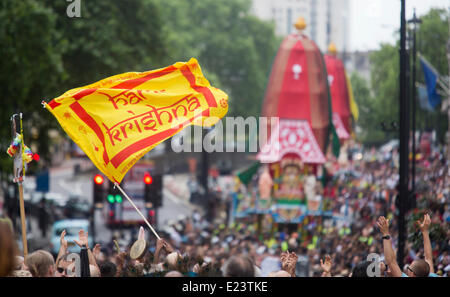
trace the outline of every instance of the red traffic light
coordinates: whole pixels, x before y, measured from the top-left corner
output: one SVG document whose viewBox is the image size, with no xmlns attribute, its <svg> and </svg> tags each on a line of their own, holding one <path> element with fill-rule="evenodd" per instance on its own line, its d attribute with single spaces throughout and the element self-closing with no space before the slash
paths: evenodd
<svg viewBox="0 0 450 297">
<path fill-rule="evenodd" d="M 144 183 L 147 184 L 151 184 L 152 182 L 153 181 L 151 176 L 149 175 L 151 174 L 146 173 L 144 177 Z"/>
<path fill-rule="evenodd" d="M 94 181 L 95 183 L 99 185 L 103 184 L 104 180 L 103 176 L 99 174 L 97 174 L 96 176 L 95 174 Z"/>
<path fill-rule="evenodd" d="M 40 158 L 39 154 L 35 153 L 34 153 L 32 157 L 34 161 L 39 161 L 40 159 Z"/>
</svg>

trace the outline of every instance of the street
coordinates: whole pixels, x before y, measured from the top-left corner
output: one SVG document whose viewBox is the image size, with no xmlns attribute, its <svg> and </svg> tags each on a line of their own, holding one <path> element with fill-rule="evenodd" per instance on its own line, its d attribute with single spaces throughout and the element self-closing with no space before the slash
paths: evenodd
<svg viewBox="0 0 450 297">
<path fill-rule="evenodd" d="M 80 160 L 75 159 L 66 162 L 62 166 L 51 168 L 49 175 L 49 193 L 46 197 L 61 197 L 62 206 L 71 197 L 75 197 L 91 206 L 93 202 L 93 175 L 91 171 L 92 167 L 91 162 L 82 159 Z M 172 222 L 190 216 L 193 210 L 197 207 L 188 202 L 189 195 L 181 195 L 183 191 L 179 193 L 169 186 L 163 190 L 163 206 L 157 210 L 157 225 L 153 228 L 162 230 Z M 27 216 L 28 221 L 28 232 L 27 237 L 32 248 L 43 248 L 48 247 L 50 242 L 52 229 L 52 224 L 48 224 L 47 232 L 47 236 L 43 239 L 36 217 Z M 95 210 L 95 239 L 95 243 L 105 243 L 110 242 L 114 232 L 120 230 L 112 230 L 106 226 L 106 221 L 107 211 L 105 206 L 104 208 Z M 27 177 L 24 183 L 28 196 L 33 197 L 33 192 L 35 188 L 35 177 Z M 175 176 L 171 175 L 169 179 L 172 185 L 181 185 L 178 187 L 187 190 L 187 186 L 183 186 L 182 183 L 188 180 L 183 176 Z M 124 242 L 130 239 L 131 232 L 124 230 L 122 234 Z M 74 174 L 75 164 L 80 164 L 80 167 L 84 168 L 80 174 Z M 152 233 L 144 223 L 143 227 L 150 233 Z M 138 231 L 138 225 L 135 231 Z"/>
</svg>

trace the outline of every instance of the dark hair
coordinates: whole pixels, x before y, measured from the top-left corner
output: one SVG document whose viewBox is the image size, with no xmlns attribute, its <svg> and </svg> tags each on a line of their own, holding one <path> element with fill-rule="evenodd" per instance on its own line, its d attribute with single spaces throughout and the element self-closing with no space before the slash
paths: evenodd
<svg viewBox="0 0 450 297">
<path fill-rule="evenodd" d="M 428 277 L 428 276 L 430 272 L 430 267 L 428 263 L 424 260 L 420 259 L 418 260 L 416 260 L 412 263 L 414 263 L 414 271 L 415 276 L 420 277 Z"/>
<path fill-rule="evenodd" d="M 367 270 L 369 266 L 372 262 L 370 261 L 363 261 L 361 262 L 360 262 L 353 268 L 352 273 L 352 277 L 369 277 L 367 274 Z"/>
<path fill-rule="evenodd" d="M 15 256 L 18 255 L 18 251 L 12 227 L 11 221 L 5 219 L 1 219 L 0 222 L 0 277 L 4 277 L 9 275 L 14 269 L 16 260 Z"/>
<path fill-rule="evenodd" d="M 205 265 L 201 265 L 199 270 L 198 272 L 198 276 L 201 277 L 220 277 L 224 276 L 222 274 L 220 262 L 213 262 L 215 263 L 210 262 Z"/>
<path fill-rule="evenodd" d="M 117 268 L 115 264 L 109 261 L 105 261 L 99 265 L 101 277 L 114 277 L 116 276 Z"/>
<path fill-rule="evenodd" d="M 253 262 L 248 256 L 236 255 L 238 256 L 233 256 L 225 263 L 225 267 L 224 276 L 227 277 L 254 277 L 255 275 L 255 269 L 253 263 Z"/>
</svg>

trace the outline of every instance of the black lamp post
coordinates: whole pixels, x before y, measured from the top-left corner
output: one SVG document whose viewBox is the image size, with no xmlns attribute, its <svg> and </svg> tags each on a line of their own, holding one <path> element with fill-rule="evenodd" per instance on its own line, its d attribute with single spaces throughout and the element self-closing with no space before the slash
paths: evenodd
<svg viewBox="0 0 450 297">
<path fill-rule="evenodd" d="M 399 173 L 400 177 L 399 182 L 399 198 L 398 231 L 399 235 L 398 240 L 398 244 L 397 261 L 400 267 L 403 267 L 406 232 L 406 223 L 405 219 L 406 207 L 406 203 L 408 199 L 409 192 L 408 188 L 409 172 L 408 168 L 409 150 L 409 103 L 407 95 L 407 63 L 406 40 L 406 0 L 401 0 L 401 16 L 400 39 L 400 76 L 399 80 L 400 84 L 399 105 L 399 128 L 400 151 L 400 164 Z"/>
<path fill-rule="evenodd" d="M 412 145 L 412 163 L 411 176 L 412 176 L 411 189 L 414 196 L 415 190 L 415 174 L 416 152 L 416 136 L 415 138 L 416 132 L 416 58 L 417 54 L 416 43 L 416 38 L 417 24 L 419 24 L 423 21 L 416 17 L 416 10 L 414 9 L 413 19 L 407 21 L 409 24 L 413 24 L 412 35 L 412 68 L 412 130 L 413 134 Z M 415 199 L 412 196 L 411 199 Z"/>
</svg>

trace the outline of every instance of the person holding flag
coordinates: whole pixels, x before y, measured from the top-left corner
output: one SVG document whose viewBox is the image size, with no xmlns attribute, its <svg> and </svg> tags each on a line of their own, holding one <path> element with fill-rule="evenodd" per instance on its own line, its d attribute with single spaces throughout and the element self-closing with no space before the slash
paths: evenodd
<svg viewBox="0 0 450 297">
<path fill-rule="evenodd" d="M 196 59 L 192 58 L 187 62 L 179 62 L 165 68 L 144 72 L 129 72 L 113 76 L 87 86 L 73 89 L 47 103 L 43 102 L 44 107 L 54 115 L 64 130 L 71 138 L 86 154 L 101 172 L 107 176 L 129 201 L 151 229 L 159 240 L 159 237 L 137 207 L 119 185 L 127 172 L 138 160 L 157 145 L 179 132 L 185 127 L 193 124 L 198 125 L 213 126 L 228 112 L 228 95 L 222 91 L 211 86 L 204 76 Z"/>
</svg>

